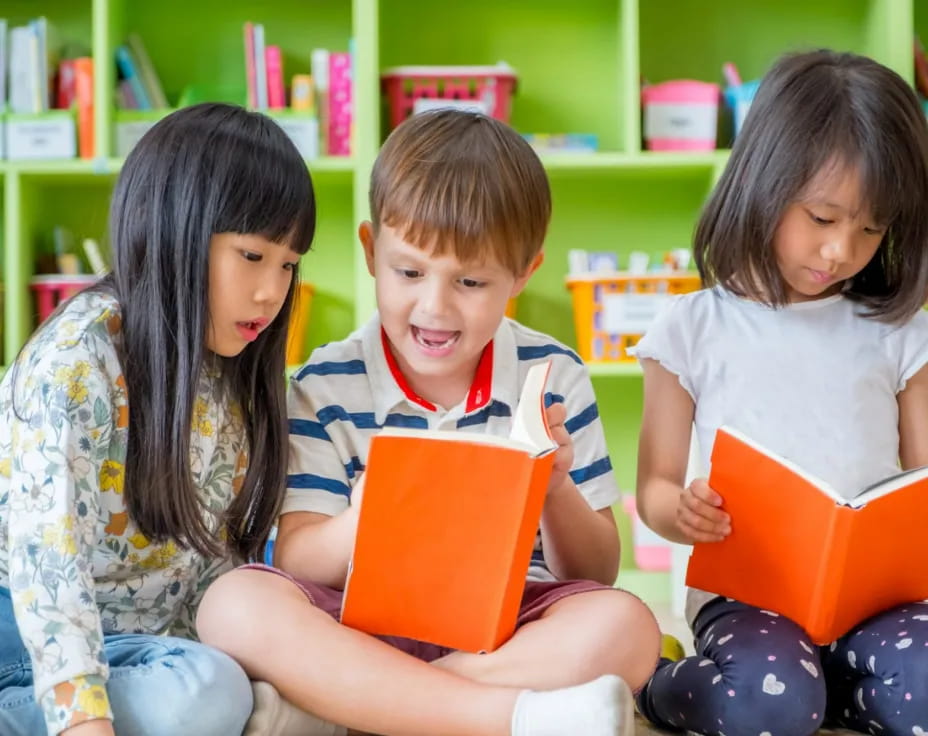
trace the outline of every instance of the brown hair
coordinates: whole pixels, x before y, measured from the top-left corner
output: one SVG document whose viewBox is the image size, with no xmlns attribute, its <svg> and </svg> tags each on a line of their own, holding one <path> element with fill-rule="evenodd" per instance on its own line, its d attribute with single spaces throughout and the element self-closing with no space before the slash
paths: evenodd
<svg viewBox="0 0 928 736">
<path fill-rule="evenodd" d="M 508 125 L 482 114 L 447 108 L 416 114 L 399 125 L 386 140 L 373 166 L 370 191 L 370 209 L 375 230 L 383 224 L 397 229 L 405 240 L 440 255 L 451 252 L 463 263 L 495 259 L 515 275 L 523 275 L 542 248 L 551 212 L 550 189 L 544 168 L 531 146 Z"/>
<path fill-rule="evenodd" d="M 774 234 L 786 207 L 799 199 L 815 175 L 829 166 L 851 166 L 859 171 L 863 197 L 878 225 L 888 227 L 875 257 L 845 285 L 844 295 L 864 305 L 866 315 L 889 323 L 911 318 L 924 302 L 928 288 L 928 218 L 924 212 L 928 196 L 928 125 L 914 92 L 899 75 L 879 63 L 859 55 L 821 50 L 782 56 L 763 79 L 725 169 L 702 214 L 695 233 L 693 254 L 705 285 L 720 284 L 732 292 L 778 307 L 787 302 L 786 289 L 772 249 Z"/>
</svg>

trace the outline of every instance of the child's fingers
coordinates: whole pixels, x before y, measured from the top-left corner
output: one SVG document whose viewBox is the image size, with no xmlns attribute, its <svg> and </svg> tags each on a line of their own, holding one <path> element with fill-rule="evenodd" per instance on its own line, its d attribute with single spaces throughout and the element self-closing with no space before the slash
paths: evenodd
<svg viewBox="0 0 928 736">
<path fill-rule="evenodd" d="M 691 542 L 718 542 L 726 537 L 729 529 L 725 526 L 711 521 L 695 513 L 691 509 L 681 506 L 678 511 L 677 525 Z"/>
<path fill-rule="evenodd" d="M 567 414 L 565 406 L 561 402 L 556 402 L 547 407 L 546 412 L 546 418 L 549 429 L 553 431 L 555 427 L 559 426 L 563 427 Z"/>
<path fill-rule="evenodd" d="M 711 502 L 717 498 L 717 494 L 709 489 L 704 480 L 697 480 L 683 492 L 678 509 L 678 526 L 694 541 L 719 541 L 730 533 L 730 516 Z"/>
<path fill-rule="evenodd" d="M 709 505 L 715 507 L 721 507 L 723 500 L 709 485 L 705 478 L 698 478 L 692 481 L 692 482 L 687 490 L 694 496 Z"/>
</svg>

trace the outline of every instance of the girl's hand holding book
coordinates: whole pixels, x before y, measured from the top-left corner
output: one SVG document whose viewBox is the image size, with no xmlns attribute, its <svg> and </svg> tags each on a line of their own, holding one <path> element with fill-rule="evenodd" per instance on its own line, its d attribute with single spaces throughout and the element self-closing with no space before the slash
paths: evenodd
<svg viewBox="0 0 928 736">
<path fill-rule="evenodd" d="M 731 531 L 730 516 L 721 509 L 722 499 L 716 492 L 712 490 L 704 477 L 694 480 L 681 494 L 677 509 L 677 526 L 691 543 L 702 542 L 717 542 L 725 538 Z"/>
</svg>

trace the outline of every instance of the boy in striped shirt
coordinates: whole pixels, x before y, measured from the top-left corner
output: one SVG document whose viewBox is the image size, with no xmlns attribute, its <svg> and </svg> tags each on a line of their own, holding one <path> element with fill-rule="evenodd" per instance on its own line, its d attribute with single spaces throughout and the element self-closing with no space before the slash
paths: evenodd
<svg viewBox="0 0 928 736">
<path fill-rule="evenodd" d="M 261 636 L 229 629 L 227 612 L 220 646 L 240 660 L 253 678 L 270 681 L 295 704 L 332 722 L 386 734 L 558 735 L 613 736 L 633 733 L 631 690 L 643 686 L 658 659 L 659 631 L 651 612 L 634 596 L 613 588 L 621 552 L 611 507 L 618 495 L 588 372 L 573 350 L 504 316 L 508 301 L 516 297 L 540 264 L 551 207 L 545 169 L 529 145 L 508 126 L 478 113 L 441 110 L 413 116 L 391 134 L 374 165 L 370 193 L 372 219 L 358 229 L 368 268 L 376 283 L 377 315 L 347 339 L 318 348 L 292 378 L 289 395 L 290 437 L 289 479 L 276 544 L 276 569 L 253 567 L 228 574 L 207 596 L 199 627 L 225 606 L 248 607 L 248 620 L 262 622 Z M 507 436 L 523 379 L 533 362 L 553 360 L 547 386 L 548 420 L 558 448 L 516 633 L 492 654 L 471 654 L 395 637 L 372 637 L 339 625 L 338 615 L 353 542 L 370 438 L 383 426 L 458 428 Z M 317 734 L 344 733 L 332 724 L 319 722 Z"/>
</svg>

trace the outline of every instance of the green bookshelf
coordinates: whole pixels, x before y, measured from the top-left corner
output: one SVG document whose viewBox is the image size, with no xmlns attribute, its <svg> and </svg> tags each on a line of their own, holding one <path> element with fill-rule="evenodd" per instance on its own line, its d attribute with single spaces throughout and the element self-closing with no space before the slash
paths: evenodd
<svg viewBox="0 0 928 736">
<path fill-rule="evenodd" d="M 114 156 L 114 50 L 131 31 L 141 35 L 172 103 L 190 85 L 224 99 L 241 100 L 244 93 L 242 25 L 246 20 L 264 23 L 268 41 L 282 47 L 285 75 L 309 71 L 312 48 L 346 49 L 354 39 L 355 121 L 352 157 L 309 160 L 318 198 L 319 228 L 313 251 L 303 261 L 303 276 L 317 286 L 306 340 L 310 347 L 341 337 L 367 319 L 373 308 L 373 291 L 355 235 L 358 223 L 367 217 L 367 183 L 371 164 L 387 131 L 379 80 L 380 69 L 409 64 L 493 64 L 504 59 L 519 73 L 511 123 L 522 133 L 594 132 L 600 140 L 599 153 L 544 156 L 551 181 L 555 207 L 544 263 L 518 302 L 518 319 L 574 344 L 571 301 L 564 283 L 568 249 L 660 252 L 688 245 L 697 213 L 725 165 L 728 152 L 654 153 L 642 150 L 638 82 L 684 77 L 719 81 L 722 62 L 734 60 L 746 80 L 758 76 L 781 51 L 826 46 L 868 54 L 912 79 L 912 32 L 928 41 L 928 0 L 579 0 L 566 4 L 558 0 L 476 0 L 466 3 L 436 3 L 432 0 L 229 0 L 138 2 L 130 0 L 5 0 L 0 14 L 13 26 L 43 13 L 55 29 L 57 44 L 86 49 L 95 59 L 95 161 L 0 162 L 0 247 L 3 283 L 3 365 L 10 361 L 35 327 L 35 311 L 28 285 L 37 255 L 48 248 L 53 225 L 67 225 L 78 235 L 105 239 L 107 202 L 122 161 Z M 592 364 L 591 368 L 619 481 L 626 493 L 634 487 L 637 430 L 641 407 L 640 369 L 629 364 Z"/>
</svg>

